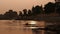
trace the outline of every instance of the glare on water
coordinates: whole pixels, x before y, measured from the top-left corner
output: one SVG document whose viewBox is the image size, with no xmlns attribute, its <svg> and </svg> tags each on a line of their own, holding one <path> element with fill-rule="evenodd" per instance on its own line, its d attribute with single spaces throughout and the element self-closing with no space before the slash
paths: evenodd
<svg viewBox="0 0 60 34">
<path fill-rule="evenodd" d="M 36 26 L 38 26 L 41 27 L 39 26 L 44 27 L 45 26 L 44 22 L 37 21 L 33 21 L 29 20 L 31 21 L 26 20 L 28 21 L 24 20 L 0 20 L 0 34 L 33 34 L 32 29 L 37 28 L 37 27 L 34 27 Z M 27 23 L 33 25 L 35 26 L 33 27 L 32 26 L 30 27 L 25 27 L 24 23 L 25 25 Z"/>
</svg>

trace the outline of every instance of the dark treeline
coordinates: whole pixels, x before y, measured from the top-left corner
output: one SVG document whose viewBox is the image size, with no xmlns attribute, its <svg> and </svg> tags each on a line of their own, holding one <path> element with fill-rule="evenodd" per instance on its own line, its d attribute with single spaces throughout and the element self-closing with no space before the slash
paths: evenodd
<svg viewBox="0 0 60 34">
<path fill-rule="evenodd" d="M 2 15 L 1 13 L 0 15 L 0 19 L 10 19 L 8 20 L 14 19 L 18 20 L 31 19 L 39 19 L 40 17 L 51 16 L 60 16 L 60 7 L 59 2 L 54 3 L 50 2 L 46 4 L 44 8 L 43 7 L 38 5 L 34 7 L 33 5 L 32 9 L 26 10 L 28 9 L 23 9 L 23 11 L 19 11 L 19 16 L 16 11 L 10 10 L 6 12 L 6 13 Z"/>
</svg>

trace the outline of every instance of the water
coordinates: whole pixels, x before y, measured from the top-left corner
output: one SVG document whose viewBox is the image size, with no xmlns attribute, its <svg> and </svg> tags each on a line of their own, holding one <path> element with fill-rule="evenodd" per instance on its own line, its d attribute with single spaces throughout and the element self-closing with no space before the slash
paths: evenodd
<svg viewBox="0 0 60 34">
<path fill-rule="evenodd" d="M 39 21 L 27 20 L 0 20 L 0 34 L 36 34 L 36 32 L 31 30 L 37 28 L 38 27 L 31 27 L 32 25 L 30 26 L 28 27 L 26 24 L 25 26 L 26 23 L 31 24 L 33 24 L 35 26 L 37 26 L 43 28 L 45 27 L 45 22 L 43 21 Z M 39 30 L 38 34 L 39 33 L 40 34 L 44 34 L 45 31 L 43 30 Z"/>
</svg>

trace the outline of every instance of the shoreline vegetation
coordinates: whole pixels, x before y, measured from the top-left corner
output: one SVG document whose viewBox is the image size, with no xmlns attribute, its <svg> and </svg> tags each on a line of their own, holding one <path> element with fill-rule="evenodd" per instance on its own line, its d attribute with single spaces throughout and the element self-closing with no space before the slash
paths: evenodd
<svg viewBox="0 0 60 34">
<path fill-rule="evenodd" d="M 32 9 L 26 10 L 28 9 L 23 9 L 23 11 L 19 11 L 19 16 L 16 11 L 11 10 L 11 9 L 4 13 L 5 14 L 0 14 L 0 20 L 60 20 L 60 7 L 59 2 L 54 3 L 50 2 L 46 4 L 44 8 L 43 7 L 38 5 L 34 7 L 33 5 Z"/>
</svg>

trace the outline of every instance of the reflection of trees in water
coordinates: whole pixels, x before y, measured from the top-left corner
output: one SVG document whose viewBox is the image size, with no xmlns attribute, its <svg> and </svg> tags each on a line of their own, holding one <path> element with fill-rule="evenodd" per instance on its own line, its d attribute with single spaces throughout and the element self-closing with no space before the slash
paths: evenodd
<svg viewBox="0 0 60 34">
<path fill-rule="evenodd" d="M 46 26 L 46 33 L 49 34 L 60 34 L 60 23 L 58 22 L 54 22 L 56 21 L 52 22 L 52 25 L 50 24 Z"/>
<path fill-rule="evenodd" d="M 16 20 L 17 21 L 13 20 L 11 21 L 7 21 L 5 24 L 9 26 L 17 26 L 18 24 L 16 23 L 20 23 Z"/>
<path fill-rule="evenodd" d="M 7 28 L 6 26 L 6 30 L 10 31 L 19 30 L 27 31 L 31 29 L 26 29 L 28 28 L 24 27 L 24 24 L 28 21 L 18 20 L 9 20 L 4 23 L 4 24 L 8 26 Z"/>
<path fill-rule="evenodd" d="M 4 24 L 7 24 L 5 25 L 12 26 L 17 26 L 17 23 L 8 22 Z"/>
<path fill-rule="evenodd" d="M 25 27 L 24 26 L 24 24 L 31 21 L 23 21 L 23 20 L 12 20 L 11 21 L 10 20 L 4 23 L 5 25 L 9 26 L 5 29 L 9 31 L 15 31 L 15 30 L 18 30 L 21 31 L 22 30 L 22 31 L 30 31 L 31 29 L 29 29 Z M 52 34 L 53 33 L 53 34 L 60 34 L 60 25 L 58 25 L 57 23 L 54 23 L 52 22 L 52 25 L 49 25 L 47 26 L 48 29 L 47 29 L 47 31 L 45 31 L 46 32 L 46 34 Z M 34 32 L 36 32 L 37 31 L 38 34 L 40 34 L 40 32 L 38 33 L 38 30 L 35 31 L 34 29 Z M 39 20 L 38 22 L 40 22 Z M 41 31 L 41 30 L 40 31 Z"/>
<path fill-rule="evenodd" d="M 17 30 L 17 28 L 15 27 L 11 27 L 13 26 L 6 28 L 6 30 L 11 31 Z"/>
</svg>

